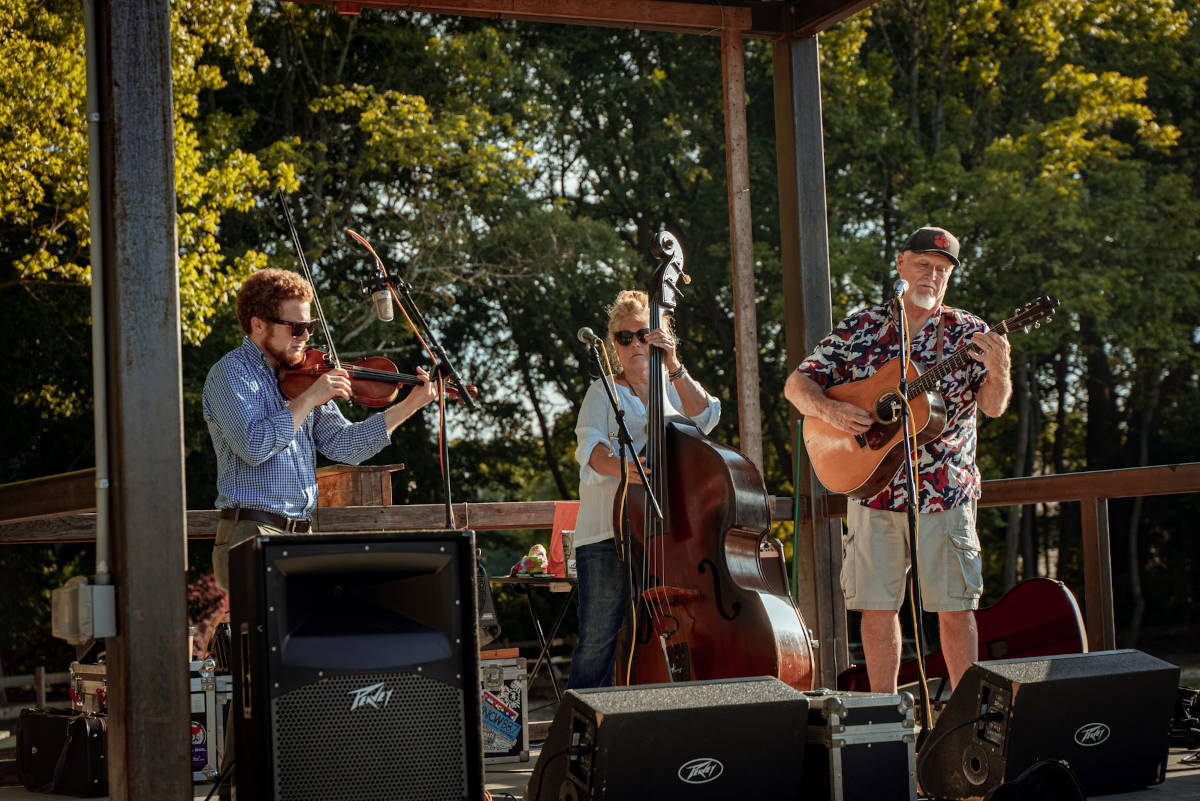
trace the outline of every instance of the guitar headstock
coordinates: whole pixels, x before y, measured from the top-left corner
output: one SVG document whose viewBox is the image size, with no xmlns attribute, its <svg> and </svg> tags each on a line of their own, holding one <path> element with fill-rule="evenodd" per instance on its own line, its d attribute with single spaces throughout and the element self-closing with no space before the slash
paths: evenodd
<svg viewBox="0 0 1200 801">
<path fill-rule="evenodd" d="M 1027 333 L 1030 327 L 1040 328 L 1043 322 L 1048 323 L 1052 320 L 1059 303 L 1058 299 L 1045 295 L 1027 303 L 1024 307 L 1016 309 L 1013 315 L 1004 321 L 1004 331 L 1010 332 L 1020 329 Z"/>
<path fill-rule="evenodd" d="M 656 306 L 668 312 L 674 310 L 682 293 L 678 286 L 680 280 L 685 285 L 690 283 L 691 279 L 684 271 L 684 258 L 682 248 L 673 234 L 665 230 L 657 234 L 651 248 L 653 255 L 660 261 L 650 285 L 650 299 L 652 307 Z"/>
</svg>

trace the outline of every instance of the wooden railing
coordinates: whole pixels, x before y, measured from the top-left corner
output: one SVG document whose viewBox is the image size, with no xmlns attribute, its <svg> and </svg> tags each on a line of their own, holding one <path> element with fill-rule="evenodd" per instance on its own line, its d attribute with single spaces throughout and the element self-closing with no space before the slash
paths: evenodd
<svg viewBox="0 0 1200 801">
<path fill-rule="evenodd" d="M 35 668 L 35 673 L 9 676 L 0 676 L 0 688 L 8 689 L 32 687 L 34 691 L 34 704 L 39 708 L 45 708 L 47 703 L 47 688 L 51 685 L 67 685 L 70 680 L 70 674 L 66 672 L 47 673 L 43 665 Z M 18 718 L 22 710 L 31 705 L 27 704 L 14 704 L 0 705 L 0 722 L 13 720 Z"/>
<path fill-rule="evenodd" d="M 985 481 L 980 506 L 1000 506 L 1055 502 L 1080 502 L 1085 585 L 1084 615 L 1091 649 L 1115 649 L 1116 640 L 1107 500 L 1113 498 L 1200 493 L 1200 461 L 1182 464 Z M 85 488 L 95 483 L 92 471 L 82 472 L 0 487 L 0 544 L 87 541 L 95 537 L 94 513 L 78 508 L 64 515 L 62 498 L 89 499 Z M 444 528 L 446 513 L 443 504 L 398 506 L 382 505 L 331 507 L 318 510 L 317 529 L 324 531 L 412 531 Z M 458 503 L 453 508 L 456 525 L 480 531 L 501 530 L 551 529 L 556 501 L 518 502 Z M 216 510 L 187 511 L 188 539 L 214 538 L 218 519 Z M 773 518 L 777 521 L 792 521 L 792 498 L 784 496 L 773 497 Z M 353 471 L 335 469 L 330 473 L 347 475 L 369 487 L 376 486 L 369 469 Z M 830 496 L 827 511 L 830 516 L 845 515 L 845 496 Z M 398 468 L 390 466 L 376 469 L 389 472 Z M 801 509 L 801 518 L 808 517 L 809 509 Z"/>
</svg>

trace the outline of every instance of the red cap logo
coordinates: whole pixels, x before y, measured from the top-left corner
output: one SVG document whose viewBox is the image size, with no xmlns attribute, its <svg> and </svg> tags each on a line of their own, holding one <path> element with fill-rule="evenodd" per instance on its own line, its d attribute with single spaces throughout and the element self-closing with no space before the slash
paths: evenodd
<svg viewBox="0 0 1200 801">
<path fill-rule="evenodd" d="M 936 233 L 932 242 L 939 248 L 949 248 L 949 241 L 946 235 L 941 233 Z"/>
</svg>

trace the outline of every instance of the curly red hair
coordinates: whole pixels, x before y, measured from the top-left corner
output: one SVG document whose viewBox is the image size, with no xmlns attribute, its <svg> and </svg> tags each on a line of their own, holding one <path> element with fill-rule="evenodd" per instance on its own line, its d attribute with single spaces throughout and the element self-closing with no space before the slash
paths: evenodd
<svg viewBox="0 0 1200 801">
<path fill-rule="evenodd" d="M 297 273 L 283 269 L 267 268 L 251 274 L 243 283 L 237 295 L 236 310 L 238 321 L 245 334 L 251 334 L 251 318 L 256 317 L 265 320 L 270 317 L 278 317 L 281 303 L 294 299 L 304 302 L 311 302 L 313 298 L 312 288 L 308 281 Z"/>
</svg>

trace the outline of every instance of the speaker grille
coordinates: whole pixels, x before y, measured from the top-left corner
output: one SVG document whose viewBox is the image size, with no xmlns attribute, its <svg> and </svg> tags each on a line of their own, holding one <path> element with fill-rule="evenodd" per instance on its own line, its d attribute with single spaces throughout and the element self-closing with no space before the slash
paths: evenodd
<svg viewBox="0 0 1200 801">
<path fill-rule="evenodd" d="M 439 681 L 411 673 L 373 673 L 335 676 L 294 690 L 272 700 L 272 741 L 276 770 L 276 800 L 281 801 L 420 801 L 459 800 L 467 796 L 463 691 Z"/>
</svg>

